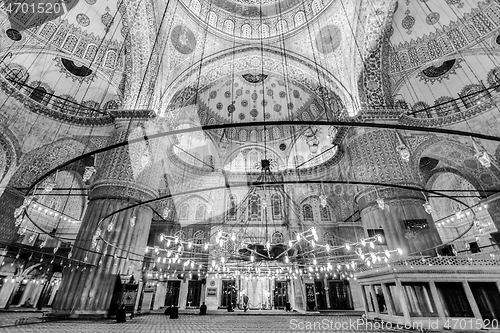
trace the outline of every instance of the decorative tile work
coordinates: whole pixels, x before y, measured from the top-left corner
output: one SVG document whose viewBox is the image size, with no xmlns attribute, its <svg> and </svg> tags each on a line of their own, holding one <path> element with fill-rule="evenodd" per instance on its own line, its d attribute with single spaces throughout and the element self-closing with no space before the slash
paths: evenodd
<svg viewBox="0 0 500 333">
<path fill-rule="evenodd" d="M 453 22 L 431 34 L 410 42 L 394 46 L 390 51 L 390 73 L 392 74 L 403 71 L 407 71 L 411 69 L 453 53 L 478 42 L 483 37 L 489 34 L 500 27 L 500 4 L 496 1 L 479 2 L 479 8 L 468 14 L 458 21 Z"/>
</svg>

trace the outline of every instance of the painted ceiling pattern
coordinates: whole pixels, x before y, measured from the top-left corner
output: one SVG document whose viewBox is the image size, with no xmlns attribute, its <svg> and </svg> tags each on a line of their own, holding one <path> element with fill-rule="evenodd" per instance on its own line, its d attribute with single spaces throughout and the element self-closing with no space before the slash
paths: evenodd
<svg viewBox="0 0 500 333">
<path fill-rule="evenodd" d="M 237 37 L 248 39 L 255 39 L 276 37 L 305 26 L 306 22 L 309 22 L 316 17 L 328 7 L 334 1 L 330 0 L 281 0 L 263 5 L 247 4 L 243 4 L 243 0 L 236 2 L 225 0 L 209 1 L 201 0 L 180 0 L 185 9 L 197 16 L 204 25 L 205 21 L 209 26 L 215 28 L 218 32 Z M 260 2 L 260 0 L 251 0 L 256 1 Z"/>
<path fill-rule="evenodd" d="M 227 122 L 238 122 L 259 121 L 270 120 L 268 121 L 288 120 L 296 118 L 300 114 L 305 118 L 314 119 L 318 117 L 320 112 L 315 104 L 309 107 L 310 115 L 302 115 L 300 111 L 308 104 L 310 104 L 310 94 L 291 82 L 286 83 L 284 79 L 270 76 L 264 81 L 255 83 L 247 81 L 241 74 L 235 74 L 233 77 L 221 82 L 216 83 L 212 86 L 205 89 L 199 96 L 200 102 L 207 106 L 211 113 L 223 118 Z"/>
<path fill-rule="evenodd" d="M 446 25 L 436 27 L 430 32 L 417 38 L 408 40 L 396 40 L 393 36 L 391 40 L 394 46 L 390 52 L 390 73 L 397 73 L 403 71 L 407 71 L 424 64 L 447 56 L 465 48 L 475 43 L 497 29 L 500 25 L 500 3 L 493 1 L 479 2 L 478 8 L 471 8 L 469 12 L 463 14 L 463 17 L 457 17 Z M 447 12 L 453 12 L 448 9 Z"/>
</svg>

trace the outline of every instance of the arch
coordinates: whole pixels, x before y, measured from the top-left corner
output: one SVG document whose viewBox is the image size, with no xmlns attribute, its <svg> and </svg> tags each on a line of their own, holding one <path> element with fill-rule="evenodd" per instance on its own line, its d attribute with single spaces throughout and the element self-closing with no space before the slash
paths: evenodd
<svg viewBox="0 0 500 333">
<path fill-rule="evenodd" d="M 44 27 L 40 30 L 39 35 L 42 37 L 48 40 L 50 40 L 56 31 L 57 29 L 57 27 L 54 23 L 50 22 L 49 22 L 44 25 Z"/>
<path fill-rule="evenodd" d="M 67 161 L 82 155 L 90 150 L 90 147 L 76 140 L 66 138 L 34 149 L 25 155 L 20 162 L 20 167 L 15 171 L 9 186 L 21 188 L 29 187 L 34 181 L 47 172 L 57 166 L 62 164 Z"/>
<path fill-rule="evenodd" d="M 241 31 L 243 39 L 244 38 L 252 38 L 252 28 L 249 24 L 245 24 L 241 26 Z"/>
<path fill-rule="evenodd" d="M 232 195 L 229 195 L 227 203 L 227 216 L 228 220 L 236 220 L 237 218 L 237 198 L 234 194 L 230 194 Z"/>
<path fill-rule="evenodd" d="M 496 184 L 500 183 L 500 172 L 496 167 L 486 168 L 481 165 L 474 157 L 475 152 L 473 148 L 462 143 L 458 142 L 442 137 L 434 136 L 416 147 L 412 156 L 412 168 L 416 174 L 420 174 L 419 162 L 423 157 L 434 159 L 442 163 L 439 167 L 459 170 L 463 176 L 471 182 L 476 184 L 477 190 L 483 195 L 480 190 L 488 190 L 496 188 Z"/>
<path fill-rule="evenodd" d="M 260 195 L 256 194 L 254 194 L 249 198 L 248 203 L 248 218 L 251 219 L 259 219 L 261 216 L 261 200 Z"/>
<path fill-rule="evenodd" d="M 200 15 L 201 9 L 201 3 L 197 0 L 192 0 L 190 4 L 190 7 L 191 11 L 197 15 Z"/>
<path fill-rule="evenodd" d="M 97 45 L 93 44 L 89 44 L 85 53 L 84 58 L 86 60 L 90 61 L 94 61 L 98 51 L 98 49 Z"/>
<path fill-rule="evenodd" d="M 271 198 L 272 208 L 272 215 L 274 220 L 279 220 L 283 218 L 282 211 L 282 202 L 280 194 L 274 193 Z"/>
<path fill-rule="evenodd" d="M 331 221 L 331 214 L 330 209 L 328 205 L 324 206 L 320 205 L 319 209 L 320 211 L 320 217 L 322 221 Z"/>
<path fill-rule="evenodd" d="M 187 235 L 185 231 L 183 230 L 178 230 L 178 231 L 174 233 L 174 237 L 178 237 L 181 240 L 185 240 L 187 239 Z"/>
<path fill-rule="evenodd" d="M 464 87 L 460 94 L 462 101 L 466 108 L 471 108 L 481 103 L 483 99 L 488 97 L 488 93 L 484 90 L 484 86 L 477 84 L 471 84 Z"/>
<path fill-rule="evenodd" d="M 204 204 L 199 204 L 197 207 L 195 217 L 196 220 L 205 220 L 206 216 L 206 205 Z"/>
<path fill-rule="evenodd" d="M 179 94 L 190 87 L 191 80 L 195 77 L 200 77 L 202 83 L 200 90 L 226 75 L 222 72 L 226 56 L 232 56 L 235 68 L 241 66 L 247 66 L 246 72 L 253 70 L 263 70 L 272 74 L 283 64 L 280 55 L 282 51 L 279 47 L 266 45 L 262 48 L 252 44 L 246 44 L 217 54 L 203 59 L 203 63 L 198 62 L 194 63 L 180 75 L 174 79 L 162 97 L 162 104 L 171 105 Z M 348 113 L 353 116 L 356 111 L 354 96 L 338 78 L 325 67 L 319 66 L 311 60 L 298 53 L 288 52 L 287 56 L 290 69 L 288 78 L 308 90 L 326 103 L 339 104 L 338 114 Z M 260 62 L 263 52 L 267 58 L 265 63 Z M 318 77 L 324 78 L 319 83 Z M 320 72 L 320 76 L 312 74 Z"/>
<path fill-rule="evenodd" d="M 229 34 L 233 34 L 234 32 L 234 28 L 235 26 L 233 21 L 231 20 L 226 20 L 224 23 L 224 32 Z"/>
<path fill-rule="evenodd" d="M 299 27 L 300 26 L 306 22 L 306 17 L 304 12 L 302 11 L 300 11 L 296 13 L 294 17 L 294 21 L 295 27 Z"/>
<path fill-rule="evenodd" d="M 311 5 L 311 7 L 313 14 L 318 14 L 322 9 L 322 1 L 320 0 L 314 0 Z"/>
<path fill-rule="evenodd" d="M 217 25 L 218 17 L 216 13 L 212 11 L 210 11 L 208 15 L 208 24 L 213 27 L 217 27 Z"/>
<path fill-rule="evenodd" d="M 185 203 L 183 204 L 182 204 L 179 210 L 179 219 L 182 220 L 187 220 L 189 217 L 189 204 Z"/>
<path fill-rule="evenodd" d="M 277 33 L 280 34 L 286 33 L 288 30 L 288 22 L 285 20 L 282 20 L 278 21 L 276 28 L 277 29 Z"/>
<path fill-rule="evenodd" d="M 71 53 L 73 53 L 73 52 L 75 48 L 78 43 L 78 38 L 74 35 L 70 35 L 72 34 L 68 35 L 62 47 L 65 50 Z"/>
<path fill-rule="evenodd" d="M 106 57 L 104 66 L 110 68 L 114 68 L 116 63 L 117 55 L 116 51 L 108 51 Z"/>
<path fill-rule="evenodd" d="M 431 213 L 441 238 L 444 243 L 452 241 L 461 235 L 464 231 L 464 223 L 468 221 L 470 217 L 458 217 L 456 214 L 467 207 L 447 198 L 433 196 L 429 198 L 429 202 L 432 208 Z M 457 172 L 442 171 L 437 173 L 432 176 L 428 183 L 430 189 L 438 191 L 444 189 L 457 192 L 448 192 L 447 194 L 452 196 L 456 195 L 465 196 L 469 195 L 472 197 L 467 197 L 460 199 L 471 207 L 480 202 L 479 194 L 474 185 Z M 487 209 L 482 210 L 477 210 L 475 217 L 488 234 L 497 231 L 493 221 Z M 475 241 L 476 232 L 473 228 L 468 232 L 458 241 L 454 243 L 456 248 L 461 246 L 460 250 L 464 250 L 463 245 L 469 242 Z"/>
<path fill-rule="evenodd" d="M 270 29 L 269 25 L 266 24 L 262 24 L 259 29 L 259 31 L 261 38 L 268 38 L 270 35 Z"/>
<path fill-rule="evenodd" d="M 302 207 L 303 220 L 306 221 L 310 221 L 314 220 L 314 218 L 313 207 L 309 204 L 304 204 Z"/>
</svg>

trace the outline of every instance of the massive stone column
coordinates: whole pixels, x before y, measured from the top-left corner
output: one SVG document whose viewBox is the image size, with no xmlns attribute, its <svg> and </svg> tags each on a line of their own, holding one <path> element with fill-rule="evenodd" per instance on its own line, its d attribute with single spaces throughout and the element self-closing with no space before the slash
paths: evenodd
<svg viewBox="0 0 500 333">
<path fill-rule="evenodd" d="M 98 171 L 90 189 L 89 204 L 72 251 L 72 259 L 89 263 L 78 268 L 74 265 L 64 268 L 62 283 L 53 306 L 56 312 L 70 313 L 74 315 L 86 314 L 105 315 L 109 309 L 117 275 L 134 275 L 135 281 L 139 281 L 142 263 L 153 213 L 150 207 L 142 206 L 120 212 L 102 221 L 107 215 L 136 203 L 155 198 L 158 194 L 158 185 L 161 175 L 162 156 L 161 140 L 144 140 L 143 142 L 110 150 L 98 157 Z M 109 140 L 109 145 L 150 134 L 151 122 L 138 120 L 116 119 L 116 129 Z M 102 239 L 94 240 L 98 229 Z M 131 222 L 135 217 L 135 223 Z"/>
<path fill-rule="evenodd" d="M 355 199 L 359 207 L 361 219 L 367 237 L 370 229 L 383 229 L 387 246 L 379 246 L 378 251 L 386 249 L 393 250 L 401 248 L 407 256 L 412 253 L 416 254 L 431 255 L 436 252 L 428 249 L 442 244 L 441 240 L 431 215 L 426 212 L 423 205 L 426 201 L 424 194 L 419 190 L 411 190 L 391 187 L 377 186 L 359 186 L 360 190 Z M 400 143 L 395 130 L 372 130 L 360 129 L 347 143 L 349 155 L 348 159 L 352 170 L 352 176 L 356 181 L 373 182 L 384 184 L 396 184 L 421 188 L 422 186 L 410 169 L 410 163 L 402 159 L 396 148 Z M 384 206 L 382 210 L 377 199 L 383 199 Z"/>
</svg>

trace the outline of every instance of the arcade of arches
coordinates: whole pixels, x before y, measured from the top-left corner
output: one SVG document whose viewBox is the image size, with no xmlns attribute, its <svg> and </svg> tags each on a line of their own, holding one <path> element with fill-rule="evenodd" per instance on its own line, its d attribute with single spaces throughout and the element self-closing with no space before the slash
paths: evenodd
<svg viewBox="0 0 500 333">
<path fill-rule="evenodd" d="M 500 319 L 500 276 L 498 271 L 500 244 L 500 5 L 499 1 L 383 0 L 125 0 L 119 1 L 63 0 L 64 11 L 49 15 L 3 6 L 0 13 L 0 307 L 13 308 L 32 300 L 34 307 L 51 307 L 54 315 L 112 316 L 122 303 L 128 312 L 147 312 L 176 304 L 180 309 L 197 308 L 204 302 L 210 310 L 232 307 L 258 309 L 281 311 L 288 306 L 300 313 L 336 309 L 365 311 L 367 317 L 393 322 L 420 322 L 434 317 L 442 328 L 448 318 Z"/>
</svg>

